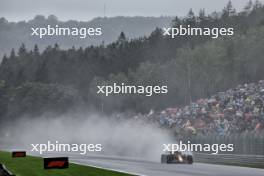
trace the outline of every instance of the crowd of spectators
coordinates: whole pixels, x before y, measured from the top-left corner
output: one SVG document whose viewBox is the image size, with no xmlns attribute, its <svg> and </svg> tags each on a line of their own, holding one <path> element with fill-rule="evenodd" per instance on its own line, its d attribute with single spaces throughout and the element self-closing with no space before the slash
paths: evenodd
<svg viewBox="0 0 264 176">
<path fill-rule="evenodd" d="M 190 104 L 189 106 L 168 108 L 160 112 L 155 112 L 152 110 L 148 115 L 137 115 L 133 118 L 143 118 L 158 124 L 161 127 L 173 129 L 176 133 L 199 134 L 197 133 L 206 134 L 212 134 L 225 135 L 233 133 L 252 132 L 259 133 L 264 131 L 264 80 L 262 80 L 257 83 L 246 84 L 237 86 L 236 88 L 230 89 L 224 92 L 220 92 L 215 95 L 205 99 L 200 99 L 197 101 Z"/>
</svg>

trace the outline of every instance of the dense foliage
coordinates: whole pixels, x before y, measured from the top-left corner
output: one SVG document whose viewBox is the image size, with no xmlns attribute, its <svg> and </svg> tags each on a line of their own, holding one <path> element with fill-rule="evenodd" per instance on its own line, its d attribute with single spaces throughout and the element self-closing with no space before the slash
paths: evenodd
<svg viewBox="0 0 264 176">
<path fill-rule="evenodd" d="M 213 39 L 204 36 L 194 37 L 178 37 L 174 39 L 164 36 L 161 29 L 154 30 L 149 37 L 130 40 L 122 32 L 117 41 L 108 45 L 92 46 L 85 48 L 72 48 L 68 50 L 63 50 L 57 45 L 48 47 L 40 53 L 37 45 L 30 51 L 26 49 L 25 45 L 22 45 L 17 53 L 13 50 L 9 56 L 4 56 L 0 69 L 0 108 L 0 116 L 11 114 L 12 111 L 28 113 L 32 108 L 36 111 L 56 104 L 57 95 L 51 98 L 48 92 L 55 94 L 68 94 L 68 89 L 73 90 L 70 98 L 66 96 L 65 100 L 69 106 L 73 101 L 84 102 L 85 106 L 92 107 L 103 112 L 126 111 L 135 111 L 146 112 L 152 109 L 159 109 L 170 106 L 187 104 L 201 97 L 206 97 L 235 86 L 241 83 L 253 82 L 264 78 L 264 60 L 263 56 L 264 46 L 264 7 L 257 0 L 254 4 L 250 1 L 242 12 L 237 12 L 229 2 L 222 12 L 206 15 L 203 10 L 196 16 L 191 10 L 184 19 L 176 17 L 172 24 L 176 26 L 189 24 L 196 27 L 234 27 L 235 35 L 231 37 L 224 37 Z M 126 82 L 130 85 L 168 85 L 169 92 L 165 95 L 156 95 L 148 98 L 143 95 L 115 95 L 107 97 L 96 94 L 96 85 Z M 12 107 L 13 94 L 15 94 L 17 104 L 23 111 Z M 47 101 L 42 102 L 43 97 L 49 97 Z M 20 103 L 27 107 L 26 109 L 18 105 Z M 43 104 L 52 104 L 43 107 Z M 55 91 L 52 89 L 60 89 Z"/>
<path fill-rule="evenodd" d="M 25 43 L 26 47 L 32 48 L 36 44 L 38 44 L 40 50 L 43 51 L 43 49 L 49 45 L 54 45 L 52 44 L 58 43 L 61 48 L 66 49 L 70 48 L 74 45 L 76 47 L 85 47 L 91 45 L 98 45 L 103 42 L 108 44 L 116 40 L 119 35 L 121 31 L 126 31 L 126 36 L 133 38 L 150 34 L 155 27 L 170 26 L 173 17 L 112 17 L 96 18 L 90 21 L 78 21 L 74 20 L 64 21 L 60 21 L 55 15 L 50 15 L 47 17 L 41 15 L 37 15 L 31 20 L 26 21 L 12 22 L 8 21 L 4 17 L 0 18 L 0 44 L 1 48 L 0 53 L 1 58 L 5 53 L 9 53 L 12 48 L 18 49 L 20 47 L 21 43 Z M 46 36 L 40 40 L 39 36 L 31 36 L 31 27 L 37 28 L 46 27 L 48 25 L 54 27 L 56 24 L 60 27 L 72 28 L 73 27 L 81 28 L 85 27 L 87 28 L 91 27 L 95 28 L 99 27 L 102 28 L 102 35 L 94 37 L 95 36 L 90 36 L 89 38 L 81 39 L 75 36 Z"/>
</svg>

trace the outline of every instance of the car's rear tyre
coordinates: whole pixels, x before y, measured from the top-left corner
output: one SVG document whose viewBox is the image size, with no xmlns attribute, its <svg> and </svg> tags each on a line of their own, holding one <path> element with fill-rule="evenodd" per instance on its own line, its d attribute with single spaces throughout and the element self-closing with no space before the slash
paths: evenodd
<svg viewBox="0 0 264 176">
<path fill-rule="evenodd" d="M 187 163 L 189 164 L 193 164 L 193 156 L 189 155 L 187 157 Z"/>
<path fill-rule="evenodd" d="M 161 158 L 161 163 L 168 163 L 168 156 L 166 155 L 162 155 Z"/>
</svg>

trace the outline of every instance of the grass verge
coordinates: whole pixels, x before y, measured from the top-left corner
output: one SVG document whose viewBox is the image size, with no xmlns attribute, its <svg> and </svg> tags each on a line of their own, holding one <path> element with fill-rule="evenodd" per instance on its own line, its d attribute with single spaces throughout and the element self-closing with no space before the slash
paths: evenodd
<svg viewBox="0 0 264 176">
<path fill-rule="evenodd" d="M 28 156 L 24 158 L 12 158 L 11 153 L 7 152 L 0 152 L 0 163 L 4 164 L 11 172 L 17 176 L 131 176 L 131 175 L 123 173 L 112 171 L 85 166 L 70 163 L 69 168 L 67 169 L 60 169 L 44 170 L 43 167 L 43 158 Z"/>
</svg>

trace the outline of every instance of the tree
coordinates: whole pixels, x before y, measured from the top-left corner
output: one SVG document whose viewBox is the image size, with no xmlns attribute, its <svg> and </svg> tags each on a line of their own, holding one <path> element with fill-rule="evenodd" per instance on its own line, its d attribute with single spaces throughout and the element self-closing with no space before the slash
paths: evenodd
<svg viewBox="0 0 264 176">
<path fill-rule="evenodd" d="M 199 14 L 199 18 L 201 21 L 205 19 L 206 15 L 205 17 L 205 9 L 200 9 Z"/>
<path fill-rule="evenodd" d="M 191 9 L 185 19 L 175 18 L 173 26 L 177 27 L 180 25 L 186 26 L 192 24 L 198 27 L 229 27 L 231 24 L 236 27 L 236 35 L 228 37 L 223 36 L 213 40 L 209 37 L 184 37 L 179 36 L 176 40 L 163 36 L 163 31 L 157 27 L 148 37 L 143 37 L 136 39 L 128 40 L 124 32 L 121 32 L 116 42 L 105 45 L 93 46 L 77 49 L 73 48 L 69 49 L 60 49 L 58 45 L 52 46 L 48 46 L 41 54 L 36 44 L 32 52 L 27 52 L 25 45 L 21 45 L 18 55 L 12 50 L 10 56 L 5 56 L 0 66 L 0 79 L 5 81 L 6 87 L 18 87 L 30 82 L 33 84 L 40 83 L 43 85 L 36 87 L 45 87 L 51 84 L 58 84 L 60 88 L 72 86 L 77 90 L 88 105 L 94 106 L 98 109 L 102 109 L 111 111 L 116 108 L 121 111 L 131 110 L 140 111 L 147 111 L 151 108 L 157 109 L 172 106 L 186 104 L 199 98 L 207 97 L 219 91 L 223 91 L 238 84 L 256 81 L 264 78 L 263 44 L 264 32 L 263 27 L 261 22 L 264 18 L 264 12 L 261 8 L 251 12 L 247 15 L 238 14 L 230 15 L 233 8 L 230 2 L 225 9 L 227 16 L 226 18 L 219 16 L 205 15 L 204 10 L 201 10 L 197 18 Z M 90 90 L 94 86 L 96 89 L 95 82 L 96 78 L 102 78 L 100 83 L 109 84 L 115 82 L 127 81 L 132 85 L 140 84 L 149 85 L 163 84 L 169 86 L 169 94 L 162 96 L 158 96 L 147 98 L 134 95 L 123 97 L 114 96 L 112 101 L 94 96 Z M 28 88 L 29 93 L 33 93 L 35 89 Z M 26 96 L 26 94 L 20 94 Z"/>
<path fill-rule="evenodd" d="M 253 7 L 253 3 L 252 0 L 250 0 L 246 5 L 244 8 L 245 13 L 248 15 L 251 11 Z"/>
<path fill-rule="evenodd" d="M 253 6 L 253 9 L 256 10 L 261 8 L 262 6 L 261 2 L 258 0 L 256 0 Z"/>
<path fill-rule="evenodd" d="M 175 27 L 179 27 L 182 23 L 181 19 L 177 16 L 176 16 L 172 22 L 174 28 Z"/>
<path fill-rule="evenodd" d="M 16 56 L 14 48 L 13 47 L 10 54 L 10 58 L 15 58 Z"/>
<path fill-rule="evenodd" d="M 196 18 L 194 13 L 192 9 L 190 9 L 188 13 L 186 18 L 185 19 L 185 25 L 196 26 Z"/>
<path fill-rule="evenodd" d="M 119 36 L 117 41 L 120 43 L 125 43 L 123 42 L 127 41 L 127 39 L 124 32 L 122 31 Z"/>
<path fill-rule="evenodd" d="M 222 18 L 225 18 L 223 19 L 230 17 L 230 16 L 234 16 L 236 14 L 236 10 L 234 9 L 231 1 L 230 0 L 224 9 L 223 8 Z"/>
<path fill-rule="evenodd" d="M 1 80 L 0 81 L 0 121 L 2 120 L 4 115 L 6 114 L 7 110 L 8 101 L 7 88 L 5 81 Z"/>
<path fill-rule="evenodd" d="M 8 56 L 4 55 L 2 61 L 3 65 L 7 63 L 7 57 Z"/>
<path fill-rule="evenodd" d="M 23 42 L 20 48 L 19 47 L 18 55 L 21 57 L 25 56 L 25 55 L 27 51 L 24 43 Z"/>
<path fill-rule="evenodd" d="M 9 104 L 8 108 L 10 117 L 15 117 L 20 116 L 26 113 L 28 115 L 39 115 L 48 111 L 51 112 L 63 113 L 67 109 L 76 107 L 77 105 L 81 106 L 83 102 L 82 101 L 77 90 L 71 87 L 57 84 L 53 84 L 31 83 L 24 83 L 12 90 L 12 97 L 9 97 L 13 100 Z"/>
<path fill-rule="evenodd" d="M 0 22 L 1 26 L 3 24 L 8 24 L 8 21 L 3 17 L 0 18 Z"/>
<path fill-rule="evenodd" d="M 41 22 L 45 21 L 45 16 L 41 15 L 36 15 L 33 20 L 36 22 Z"/>
<path fill-rule="evenodd" d="M 40 52 L 39 54 L 39 49 L 37 44 L 35 44 L 34 47 L 34 51 L 33 52 L 35 56 L 39 56 Z"/>
</svg>

